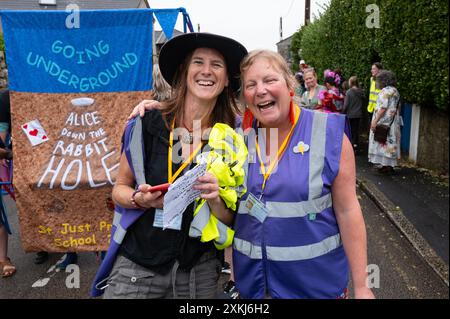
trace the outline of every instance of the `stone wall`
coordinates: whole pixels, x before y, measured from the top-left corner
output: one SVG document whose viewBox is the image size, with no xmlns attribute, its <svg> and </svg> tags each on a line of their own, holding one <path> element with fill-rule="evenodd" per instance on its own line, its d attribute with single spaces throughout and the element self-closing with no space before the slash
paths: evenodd
<svg viewBox="0 0 450 319">
<path fill-rule="evenodd" d="M 0 51 L 0 89 L 6 88 L 8 85 L 8 72 L 6 66 L 5 58 L 4 53 L 3 51 Z"/>
<path fill-rule="evenodd" d="M 448 113 L 438 111 L 432 108 L 421 107 L 420 114 L 420 120 L 419 137 L 417 153 L 417 164 L 422 167 L 437 171 L 444 174 L 448 174 L 449 166 L 449 117 Z"/>
<path fill-rule="evenodd" d="M 283 56 L 287 63 L 288 63 L 289 67 L 291 67 L 293 60 L 292 54 L 291 54 L 290 50 L 292 38 L 292 36 L 290 37 L 285 39 L 277 43 L 277 52 L 282 56 Z"/>
</svg>

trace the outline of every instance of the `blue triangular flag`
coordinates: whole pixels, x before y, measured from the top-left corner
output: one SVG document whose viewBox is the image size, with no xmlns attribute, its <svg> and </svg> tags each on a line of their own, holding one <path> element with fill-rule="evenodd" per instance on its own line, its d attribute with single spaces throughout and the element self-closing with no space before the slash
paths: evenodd
<svg viewBox="0 0 450 319">
<path fill-rule="evenodd" d="M 155 12 L 155 15 L 167 39 L 171 39 L 172 37 L 175 26 L 178 16 L 178 11 L 167 12 L 161 11 L 163 12 Z"/>
</svg>

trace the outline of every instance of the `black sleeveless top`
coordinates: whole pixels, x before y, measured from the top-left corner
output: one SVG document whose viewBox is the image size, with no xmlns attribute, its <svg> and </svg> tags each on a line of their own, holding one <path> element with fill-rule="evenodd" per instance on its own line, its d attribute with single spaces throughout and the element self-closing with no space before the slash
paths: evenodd
<svg viewBox="0 0 450 319">
<path fill-rule="evenodd" d="M 128 229 L 119 253 L 132 261 L 157 273 L 164 274 L 169 272 L 177 259 L 181 269 L 190 270 L 204 253 L 208 251 L 217 251 L 212 242 L 204 243 L 197 239 L 188 236 L 190 224 L 193 218 L 194 202 L 184 211 L 180 230 L 164 229 L 153 226 L 155 212 L 154 208 L 149 209 L 132 225 Z M 145 158 L 144 166 L 146 182 L 151 185 L 157 185 L 168 182 L 168 154 L 170 133 L 166 126 L 159 110 L 154 110 L 146 113 L 142 121 Z M 174 173 L 182 164 L 174 164 L 173 167 Z"/>
</svg>

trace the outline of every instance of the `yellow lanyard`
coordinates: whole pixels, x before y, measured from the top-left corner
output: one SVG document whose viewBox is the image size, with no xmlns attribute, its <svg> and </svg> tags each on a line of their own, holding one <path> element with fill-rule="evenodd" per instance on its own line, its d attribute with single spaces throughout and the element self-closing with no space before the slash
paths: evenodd
<svg viewBox="0 0 450 319">
<path fill-rule="evenodd" d="M 179 175 L 186 167 L 186 166 L 190 164 L 194 157 L 200 150 L 202 146 L 201 142 L 189 157 L 188 160 L 183 163 L 180 168 L 176 171 L 174 175 L 172 175 L 172 162 L 173 140 L 173 133 L 175 120 L 172 121 L 172 122 L 170 134 L 170 138 L 168 154 L 168 182 L 172 184 Z"/>
<path fill-rule="evenodd" d="M 300 109 L 297 105 L 295 108 L 296 112 L 294 123 L 293 123 L 291 128 L 288 134 L 284 140 L 281 146 L 278 150 L 277 155 L 277 159 L 271 163 L 266 173 L 265 164 L 264 166 L 263 162 L 260 149 L 257 140 L 256 141 L 256 148 L 260 164 L 261 171 L 264 177 L 263 183 L 261 187 L 262 191 L 260 198 L 262 197 L 266 184 L 266 183 L 270 176 L 272 171 L 277 164 L 281 159 L 292 136 L 293 131 L 298 121 L 300 113 Z"/>
</svg>

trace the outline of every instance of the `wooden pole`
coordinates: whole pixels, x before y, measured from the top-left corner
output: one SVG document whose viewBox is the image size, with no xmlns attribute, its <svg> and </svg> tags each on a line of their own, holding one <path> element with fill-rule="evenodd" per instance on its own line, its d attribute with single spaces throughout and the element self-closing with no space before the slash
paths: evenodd
<svg viewBox="0 0 450 319">
<path fill-rule="evenodd" d="M 311 4 L 311 0 L 305 0 L 305 25 L 308 25 L 310 21 L 310 16 Z"/>
</svg>

